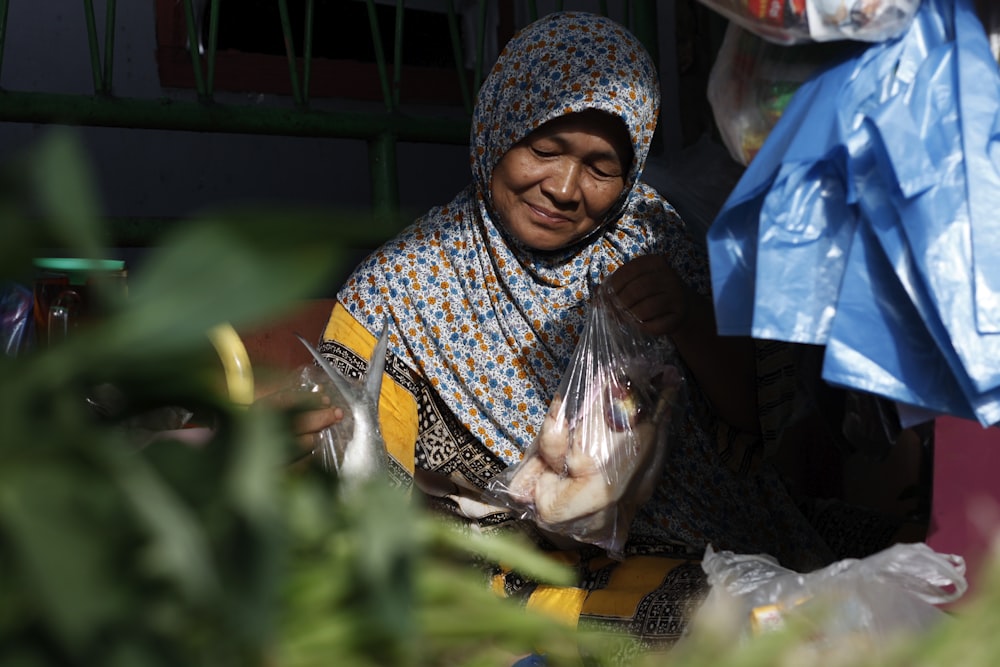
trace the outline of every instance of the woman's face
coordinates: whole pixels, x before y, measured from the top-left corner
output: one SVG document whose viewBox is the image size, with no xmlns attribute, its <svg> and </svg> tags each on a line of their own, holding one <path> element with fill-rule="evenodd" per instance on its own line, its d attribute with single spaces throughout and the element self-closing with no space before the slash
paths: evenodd
<svg viewBox="0 0 1000 667">
<path fill-rule="evenodd" d="M 563 116 L 545 123 L 506 152 L 494 169 L 491 183 L 493 203 L 501 224 L 523 244 L 537 250 L 554 250 L 571 244 L 598 227 L 623 190 L 632 155 L 631 146 L 624 122 L 596 109 Z"/>
</svg>

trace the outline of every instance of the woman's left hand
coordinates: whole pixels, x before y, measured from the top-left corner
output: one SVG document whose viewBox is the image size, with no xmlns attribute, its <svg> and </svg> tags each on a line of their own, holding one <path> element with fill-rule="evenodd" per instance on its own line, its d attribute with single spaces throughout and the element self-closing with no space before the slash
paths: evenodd
<svg viewBox="0 0 1000 667">
<path fill-rule="evenodd" d="M 613 273 L 608 280 L 610 285 L 623 305 L 638 321 L 645 332 L 653 335 L 674 334 L 687 320 L 691 306 L 692 294 L 671 265 L 666 255 L 647 255 L 629 261 Z"/>
</svg>

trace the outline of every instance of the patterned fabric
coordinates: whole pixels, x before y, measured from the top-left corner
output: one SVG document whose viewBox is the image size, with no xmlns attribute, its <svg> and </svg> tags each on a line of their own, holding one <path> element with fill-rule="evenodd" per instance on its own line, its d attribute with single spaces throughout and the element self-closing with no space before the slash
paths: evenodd
<svg viewBox="0 0 1000 667">
<path fill-rule="evenodd" d="M 637 181 L 647 154 L 658 107 L 656 73 L 640 44 L 613 21 L 589 14 L 557 12 L 528 27 L 508 44 L 481 90 L 473 124 L 472 153 L 474 183 L 446 206 L 434 209 L 370 257 L 348 281 L 337 298 L 368 331 L 379 331 L 383 315 L 389 317 L 391 351 L 433 382 L 435 391 L 464 426 L 506 464 L 517 462 L 535 435 L 577 342 L 592 291 L 623 262 L 643 254 L 668 252 L 680 275 L 703 294 L 708 288 L 705 260 L 672 207 L 649 187 Z M 531 253 L 509 241 L 492 214 L 487 195 L 493 167 L 507 149 L 547 119 L 588 108 L 603 109 L 620 117 L 629 129 L 635 154 L 618 212 L 589 243 L 556 253 Z"/>
<path fill-rule="evenodd" d="M 623 119 L 630 135 L 634 157 L 626 176 L 624 193 L 629 192 L 640 176 L 656 126 L 660 100 L 657 73 L 650 58 L 638 40 L 618 24 L 606 18 L 584 13 L 554 13 L 541 18 L 512 39 L 501 54 L 479 92 L 471 129 L 471 160 L 477 184 L 490 184 L 493 168 L 511 147 L 545 122 L 566 114 L 591 109 L 599 109 Z M 609 220 L 617 217 L 630 206 L 624 198 L 620 205 L 611 209 Z M 483 188 L 483 194 L 489 202 L 488 188 Z"/>
</svg>

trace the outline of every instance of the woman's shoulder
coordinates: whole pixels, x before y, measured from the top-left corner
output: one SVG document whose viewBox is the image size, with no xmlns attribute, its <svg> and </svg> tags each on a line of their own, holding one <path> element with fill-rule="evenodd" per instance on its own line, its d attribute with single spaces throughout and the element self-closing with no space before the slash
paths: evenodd
<svg viewBox="0 0 1000 667">
<path fill-rule="evenodd" d="M 475 189 L 470 186 L 460 191 L 449 203 L 431 208 L 383 244 L 374 254 L 379 255 L 407 257 L 424 248 L 428 243 L 439 242 L 463 233 L 464 223 L 475 214 L 476 208 Z"/>
<path fill-rule="evenodd" d="M 475 215 L 476 206 L 475 189 L 470 186 L 463 190 L 449 203 L 432 208 L 383 243 L 360 262 L 352 272 L 348 284 L 361 280 L 367 282 L 380 282 L 388 275 L 386 267 L 407 267 L 432 261 L 436 248 L 444 245 L 463 234 L 464 224 L 470 216 Z"/>
</svg>

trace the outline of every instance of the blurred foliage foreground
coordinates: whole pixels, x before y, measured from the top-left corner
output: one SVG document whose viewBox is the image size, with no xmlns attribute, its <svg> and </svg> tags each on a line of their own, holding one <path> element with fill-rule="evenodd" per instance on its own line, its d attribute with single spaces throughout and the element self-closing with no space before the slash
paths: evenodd
<svg viewBox="0 0 1000 667">
<path fill-rule="evenodd" d="M 345 496 L 327 474 L 288 472 L 294 446 L 287 428 L 287 413 L 230 405 L 220 388 L 218 367 L 205 332 L 221 322 L 251 326 L 286 311 L 294 301 L 314 293 L 345 258 L 346 237 L 334 238 L 329 215 L 253 211 L 209 213 L 175 226 L 158 241 L 129 285 L 129 298 L 108 302 L 108 315 L 57 344 L 0 357 L 0 661 L 4 667 L 44 665 L 228 667 L 505 665 L 513 654 L 545 652 L 550 665 L 577 664 L 582 651 L 593 665 L 610 664 L 612 654 L 632 654 L 625 639 L 581 633 L 494 596 L 473 561 L 503 562 L 545 582 L 567 583 L 569 574 L 517 542 L 462 533 L 428 516 L 387 485 L 375 484 Z M 107 244 L 85 157 L 72 134 L 57 131 L 2 172 L 0 202 L 4 239 L 0 249 L 0 281 L 31 282 L 31 257 L 44 248 L 65 248 L 82 257 L 99 257 Z M 1000 655 L 1000 586 L 986 585 L 987 592 L 963 610 L 960 621 L 880 655 L 878 664 L 993 664 Z M 722 622 L 701 628 L 670 654 L 637 658 L 644 665 L 801 665 L 803 640 L 795 628 L 743 645 L 727 640 Z M 127 417 L 174 404 L 212 415 L 215 435 L 209 444 L 197 448 L 168 440 L 137 448 L 122 424 Z M 98 416 L 85 399 L 94 386 L 115 386 L 126 400 L 114 419 Z M 875 664 L 863 650 L 835 664 Z M 810 653 L 809 664 L 822 664 L 824 657 Z M 365 229 L 339 221 L 337 229 Z"/>
</svg>

